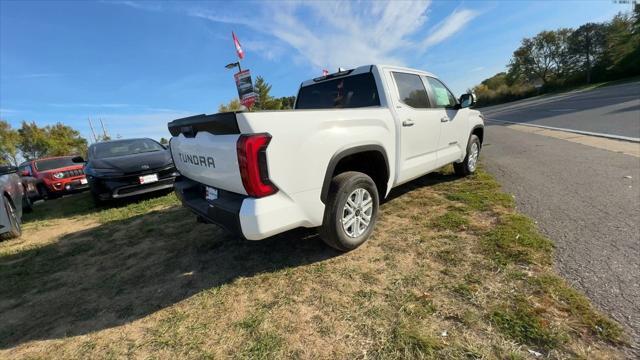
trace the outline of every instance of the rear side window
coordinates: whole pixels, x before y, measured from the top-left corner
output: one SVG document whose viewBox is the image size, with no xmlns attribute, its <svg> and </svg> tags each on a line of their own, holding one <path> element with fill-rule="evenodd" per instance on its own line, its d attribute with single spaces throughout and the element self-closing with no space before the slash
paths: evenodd
<svg viewBox="0 0 640 360">
<path fill-rule="evenodd" d="M 429 108 L 430 106 L 426 90 L 420 76 L 413 74 L 393 72 L 393 74 L 399 93 L 401 102 L 414 108 Z"/>
<path fill-rule="evenodd" d="M 296 109 L 321 109 L 344 108 L 355 108 L 375 106 L 379 106 L 380 104 L 376 83 L 372 73 L 361 74 L 340 78 L 302 87 L 299 92 L 296 104 Z"/>
<path fill-rule="evenodd" d="M 455 98 L 442 82 L 434 78 L 426 77 L 427 80 L 432 90 L 433 95 L 435 103 L 434 107 L 440 108 L 445 107 L 454 107 L 457 103 Z"/>
</svg>

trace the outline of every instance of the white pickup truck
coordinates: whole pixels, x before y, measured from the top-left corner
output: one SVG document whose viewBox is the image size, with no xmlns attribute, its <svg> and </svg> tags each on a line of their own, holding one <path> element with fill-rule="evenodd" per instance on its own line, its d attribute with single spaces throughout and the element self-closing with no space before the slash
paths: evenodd
<svg viewBox="0 0 640 360">
<path fill-rule="evenodd" d="M 175 120 L 167 124 L 172 135 L 170 147 L 176 167 L 181 174 L 175 184 L 176 193 L 184 205 L 198 215 L 199 220 L 218 224 L 251 240 L 258 240 L 298 227 L 319 227 L 319 233 L 327 244 L 341 251 L 350 251 L 365 242 L 374 229 L 380 200 L 386 197 L 392 188 L 452 163 L 457 174 L 464 176 L 475 172 L 484 134 L 483 117 L 478 111 L 469 109 L 475 100 L 471 94 L 464 94 L 458 100 L 436 76 L 424 71 L 385 65 L 367 65 L 302 82 L 293 111 L 234 112 L 194 116 Z"/>
</svg>

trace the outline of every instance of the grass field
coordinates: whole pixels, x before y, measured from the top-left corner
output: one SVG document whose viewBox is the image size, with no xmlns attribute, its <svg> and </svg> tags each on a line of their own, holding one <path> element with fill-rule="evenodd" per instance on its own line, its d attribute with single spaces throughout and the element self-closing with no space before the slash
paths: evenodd
<svg viewBox="0 0 640 360">
<path fill-rule="evenodd" d="M 259 242 L 242 241 L 212 225 L 202 225 L 170 195 L 107 209 L 94 209 L 86 193 L 39 205 L 26 220 L 24 237 L 0 244 L 0 358 L 276 358 L 371 358 L 375 359 L 432 358 L 470 359 L 477 358 L 533 358 L 540 352 L 540 358 L 624 358 L 626 338 L 619 325 L 596 311 L 584 296 L 571 288 L 553 272 L 553 244 L 537 232 L 534 223 L 515 212 L 512 197 L 501 192 L 495 180 L 483 171 L 467 179 L 457 179 L 448 168 L 396 189 L 381 209 L 381 216 L 372 238 L 362 247 L 345 255 L 327 248 L 312 231 L 299 230 Z"/>
</svg>

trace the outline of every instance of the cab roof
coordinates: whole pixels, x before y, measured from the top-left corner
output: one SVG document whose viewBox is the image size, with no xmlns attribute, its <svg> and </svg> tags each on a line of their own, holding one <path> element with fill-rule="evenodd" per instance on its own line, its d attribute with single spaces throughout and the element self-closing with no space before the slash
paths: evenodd
<svg viewBox="0 0 640 360">
<path fill-rule="evenodd" d="M 416 69 L 398 66 L 381 64 L 373 64 L 369 65 L 365 65 L 357 67 L 352 69 L 348 69 L 341 71 L 322 76 L 307 80 L 301 83 L 301 87 L 309 86 L 310 85 L 335 78 L 345 76 L 355 75 L 372 71 L 374 66 L 375 67 L 381 70 L 394 70 L 408 72 L 432 77 L 437 78 L 434 74 L 424 71 Z"/>
</svg>

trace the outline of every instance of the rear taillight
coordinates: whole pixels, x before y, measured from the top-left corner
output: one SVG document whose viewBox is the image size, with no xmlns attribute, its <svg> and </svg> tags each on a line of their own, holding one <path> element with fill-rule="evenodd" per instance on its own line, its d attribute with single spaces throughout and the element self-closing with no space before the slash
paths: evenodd
<svg viewBox="0 0 640 360">
<path fill-rule="evenodd" d="M 266 149 L 271 139 L 270 134 L 262 133 L 264 134 L 241 135 L 237 142 L 237 151 L 239 167 L 243 184 L 248 195 L 252 197 L 263 197 L 277 192 L 277 187 L 270 182 L 269 177 L 266 159 Z"/>
</svg>

